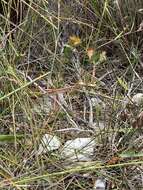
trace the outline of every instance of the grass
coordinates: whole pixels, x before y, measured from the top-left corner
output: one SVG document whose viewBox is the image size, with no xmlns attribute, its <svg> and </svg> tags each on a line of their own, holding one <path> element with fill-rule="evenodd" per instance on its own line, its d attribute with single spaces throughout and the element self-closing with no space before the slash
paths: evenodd
<svg viewBox="0 0 143 190">
<path fill-rule="evenodd" d="M 125 1 L 121 0 L 97 0 L 47 1 L 43 0 L 36 2 L 32 0 L 28 2 L 24 0 L 19 1 L 23 14 L 19 14 L 18 22 L 15 22 L 11 16 L 14 10 L 18 12 L 18 7 L 10 1 L 2 0 L 0 7 L 3 12 L 0 16 L 0 127 L 0 188 L 3 189 L 62 189 L 66 190 L 75 189 L 93 189 L 94 182 L 100 177 L 106 178 L 107 184 L 107 189 L 143 189 L 142 168 L 143 164 L 142 157 L 142 118 L 138 116 L 142 111 L 142 105 L 134 106 L 131 101 L 133 94 L 142 93 L 142 38 L 142 26 L 143 2 L 140 0 L 130 0 Z M 57 151 L 39 155 L 36 154 L 41 138 L 46 132 L 55 135 L 61 138 L 62 143 L 70 139 L 74 139 L 78 137 L 92 137 L 96 140 L 95 152 L 91 161 L 86 163 L 72 163 L 65 159 L 61 158 L 60 153 Z M 95 106 L 93 102 L 99 100 L 99 104 Z M 93 55 L 89 56 L 89 50 L 92 50 Z"/>
</svg>

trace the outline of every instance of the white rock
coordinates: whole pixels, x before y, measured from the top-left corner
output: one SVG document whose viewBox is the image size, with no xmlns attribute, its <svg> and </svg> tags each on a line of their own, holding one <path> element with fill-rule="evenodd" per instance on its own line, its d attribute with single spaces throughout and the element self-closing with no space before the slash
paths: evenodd
<svg viewBox="0 0 143 190">
<path fill-rule="evenodd" d="M 132 97 L 132 102 L 133 102 L 139 106 L 139 105 L 143 104 L 143 93 L 138 93 Z"/>
<path fill-rule="evenodd" d="M 40 143 L 39 148 L 37 154 L 40 155 L 42 153 L 44 153 L 58 149 L 60 147 L 61 143 L 58 137 L 57 136 L 49 135 L 51 134 L 46 134 L 42 137 L 41 144 Z"/>
<path fill-rule="evenodd" d="M 73 140 L 68 140 L 64 145 L 63 149 L 61 153 L 63 158 L 67 158 L 68 160 L 75 161 L 90 161 L 93 154 L 94 153 L 95 141 L 93 138 L 77 138 Z"/>
<path fill-rule="evenodd" d="M 95 182 L 93 189 L 94 190 L 105 190 L 106 186 L 106 180 L 104 179 L 97 179 Z"/>
</svg>

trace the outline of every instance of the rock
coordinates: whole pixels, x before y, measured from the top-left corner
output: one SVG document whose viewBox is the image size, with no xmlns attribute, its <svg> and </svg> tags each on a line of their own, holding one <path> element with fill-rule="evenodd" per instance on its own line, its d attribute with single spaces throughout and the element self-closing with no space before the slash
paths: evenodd
<svg viewBox="0 0 143 190">
<path fill-rule="evenodd" d="M 143 104 L 143 93 L 139 93 L 135 94 L 132 98 L 132 102 L 139 106 L 142 104 Z"/>
<path fill-rule="evenodd" d="M 39 155 L 42 153 L 44 153 L 58 149 L 60 147 L 61 143 L 58 137 L 57 136 L 49 135 L 51 134 L 46 134 L 42 137 L 41 144 L 40 143 L 39 148 L 37 152 L 38 156 Z"/>
<path fill-rule="evenodd" d="M 93 189 L 94 190 L 105 190 L 106 188 L 106 180 L 104 179 L 97 179 L 95 182 Z"/>
<path fill-rule="evenodd" d="M 63 158 L 65 158 L 71 161 L 90 161 L 91 159 L 92 154 L 93 156 L 95 145 L 95 140 L 92 138 L 77 138 L 73 140 L 68 140 L 64 145 L 63 149 L 61 153 Z"/>
</svg>

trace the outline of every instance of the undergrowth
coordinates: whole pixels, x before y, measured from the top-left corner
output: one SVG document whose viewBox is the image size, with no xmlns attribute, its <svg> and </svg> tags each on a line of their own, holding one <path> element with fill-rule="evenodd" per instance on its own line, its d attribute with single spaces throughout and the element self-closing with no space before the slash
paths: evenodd
<svg viewBox="0 0 143 190">
<path fill-rule="evenodd" d="M 139 122 L 138 116 L 142 111 L 142 105 L 137 106 L 130 102 L 132 96 L 138 93 L 142 93 L 142 73 L 143 69 L 142 56 L 142 45 L 143 40 L 142 29 L 143 1 L 139 0 L 60 0 L 49 1 L 43 0 L 39 1 L 29 0 L 18 0 L 19 5 L 10 1 L 1 0 L 0 5 L 0 133 L 0 189 L 51 189 L 56 190 L 65 189 L 93 189 L 94 183 L 98 177 L 102 177 L 106 179 L 107 185 L 106 189 L 122 189 L 126 190 L 143 189 L 142 172 L 143 168 L 142 159 L 142 128 L 143 122 Z M 56 135 L 62 139 L 62 143 L 70 139 L 74 139 L 80 137 L 93 137 L 96 142 L 95 150 L 92 161 L 79 165 L 62 158 L 58 151 L 45 153 L 40 155 L 36 154 L 42 135 L 47 133 Z M 16 18 L 12 17 L 14 11 Z"/>
</svg>

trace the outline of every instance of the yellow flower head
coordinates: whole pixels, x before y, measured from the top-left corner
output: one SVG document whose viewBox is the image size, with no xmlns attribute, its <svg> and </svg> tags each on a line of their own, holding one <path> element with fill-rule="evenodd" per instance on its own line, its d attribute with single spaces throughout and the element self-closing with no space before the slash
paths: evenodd
<svg viewBox="0 0 143 190">
<path fill-rule="evenodd" d="M 81 44 L 81 40 L 78 36 L 72 35 L 74 36 L 70 36 L 69 38 L 69 42 L 72 46 L 76 46 L 80 44 Z"/>
</svg>

